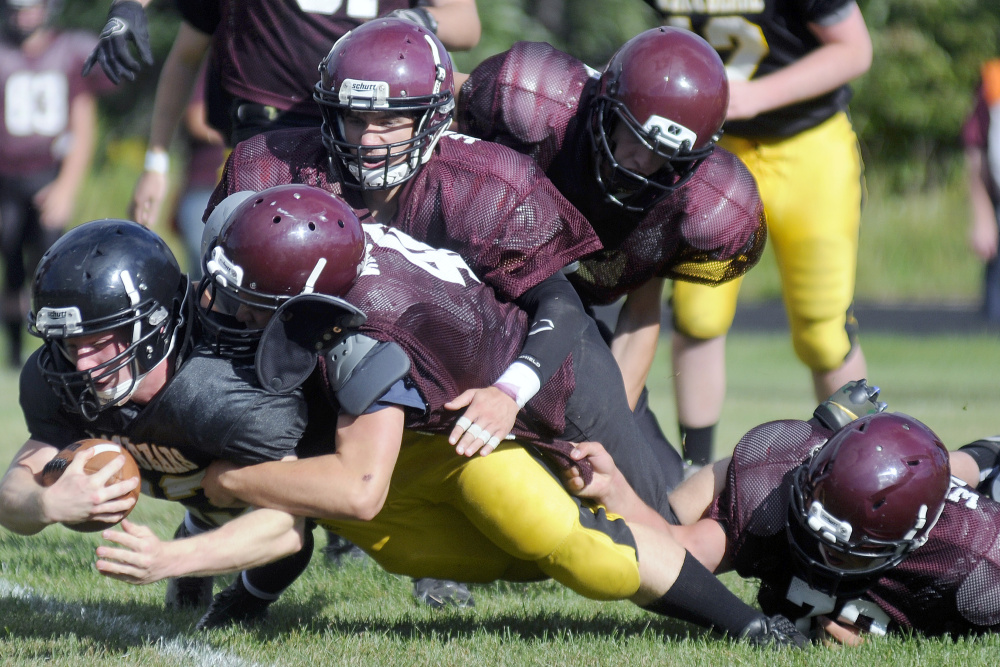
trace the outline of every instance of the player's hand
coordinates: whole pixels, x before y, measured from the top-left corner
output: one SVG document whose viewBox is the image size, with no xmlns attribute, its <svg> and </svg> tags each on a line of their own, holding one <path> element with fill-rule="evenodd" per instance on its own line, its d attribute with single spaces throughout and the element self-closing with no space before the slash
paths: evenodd
<svg viewBox="0 0 1000 667">
<path fill-rule="evenodd" d="M 816 621 L 819 630 L 818 637 L 825 646 L 839 645 L 854 646 L 860 646 L 864 641 L 861 629 L 857 626 L 842 619 L 835 621 L 825 616 L 817 616 Z"/>
<path fill-rule="evenodd" d="M 91 448 L 76 455 L 59 478 L 51 486 L 44 489 L 41 499 L 44 516 L 48 522 L 72 524 L 87 521 L 101 521 L 116 524 L 135 503 L 135 498 L 120 498 L 138 486 L 140 479 L 133 477 L 105 487 L 109 479 L 121 470 L 125 463 L 125 456 L 118 456 L 94 474 L 88 474 L 84 469 L 86 463 L 98 453 L 96 449 Z"/>
<path fill-rule="evenodd" d="M 153 65 L 153 60 L 148 31 L 148 21 L 143 7 L 133 0 L 126 0 L 112 4 L 108 14 L 108 20 L 101 33 L 96 47 L 84 63 L 82 74 L 87 76 L 95 63 L 99 63 L 110 80 L 117 85 L 123 76 L 132 82 L 135 78 L 135 74 L 142 66 L 131 53 L 130 44 L 134 46 L 143 63 L 147 66 Z"/>
<path fill-rule="evenodd" d="M 168 189 L 168 180 L 166 174 L 146 170 L 137 181 L 128 213 L 131 218 L 145 227 L 151 230 L 158 219 L 160 211 Z"/>
<path fill-rule="evenodd" d="M 125 519 L 121 524 L 123 531 L 109 529 L 102 532 L 102 538 L 120 546 L 99 546 L 96 550 L 97 557 L 96 568 L 100 573 L 111 578 L 137 585 L 149 584 L 168 577 L 167 565 L 173 560 L 170 556 L 168 544 L 160 540 L 149 528 Z"/>
<path fill-rule="evenodd" d="M 241 507 L 247 505 L 226 490 L 222 478 L 224 474 L 241 467 L 231 462 L 222 460 L 216 460 L 209 465 L 203 478 L 202 485 L 206 497 L 212 505 L 220 508 Z"/>
<path fill-rule="evenodd" d="M 43 227 L 52 230 L 62 230 L 68 223 L 71 217 L 73 208 L 73 194 L 60 180 L 56 179 L 39 190 L 34 196 L 32 200 L 35 207 L 39 212 L 39 219 Z"/>
<path fill-rule="evenodd" d="M 570 453 L 570 457 L 575 461 L 586 459 L 590 462 L 593 469 L 593 476 L 590 485 L 585 484 L 579 469 L 575 466 L 562 471 L 563 481 L 568 491 L 576 496 L 594 500 L 602 504 L 606 505 L 614 491 L 615 484 L 621 475 L 611 456 L 600 442 L 587 441 L 575 444 L 574 449 Z"/>
<path fill-rule="evenodd" d="M 449 443 L 456 446 L 456 453 L 470 457 L 478 452 L 484 456 L 492 452 L 508 435 L 513 427 L 520 408 L 512 398 L 498 388 L 491 386 L 484 388 L 469 389 L 443 406 L 449 410 L 458 410 L 466 408 L 463 414 L 458 420 L 449 437 Z"/>
</svg>

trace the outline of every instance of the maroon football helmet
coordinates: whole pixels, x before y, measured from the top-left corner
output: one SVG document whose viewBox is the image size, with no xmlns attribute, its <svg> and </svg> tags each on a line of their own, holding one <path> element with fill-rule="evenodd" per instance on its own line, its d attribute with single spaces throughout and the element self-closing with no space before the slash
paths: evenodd
<svg viewBox="0 0 1000 667">
<path fill-rule="evenodd" d="M 729 91 L 724 66 L 719 56 L 705 40 L 690 31 L 672 27 L 658 27 L 643 32 L 626 42 L 613 56 L 601 76 L 598 94 L 594 101 L 591 122 L 596 177 L 609 200 L 633 212 L 645 211 L 685 182 L 713 149 L 721 131 L 728 107 Z M 613 133 L 622 124 L 649 150 L 666 159 L 667 163 L 653 174 L 644 174 L 625 168 L 616 161 Z"/>
<path fill-rule="evenodd" d="M 904 414 L 883 412 L 860 418 L 843 427 L 806 462 L 793 472 L 790 505 L 789 536 L 799 575 L 813 586 L 829 594 L 862 591 L 882 572 L 897 565 L 914 549 L 923 544 L 942 512 L 951 477 L 948 451 L 938 437 L 924 424 Z"/>
<path fill-rule="evenodd" d="M 204 277 L 199 290 L 199 312 L 207 337 L 219 353 L 228 356 L 246 356 L 254 353 L 261 332 L 260 328 L 250 328 L 236 317 L 241 306 L 259 312 L 274 312 L 284 302 L 296 295 L 314 293 L 342 296 L 350 289 L 362 269 L 365 255 L 365 240 L 361 225 L 353 209 L 340 198 L 321 189 L 305 185 L 283 185 L 270 188 L 246 199 L 233 210 L 214 243 L 210 244 L 203 260 Z"/>
<path fill-rule="evenodd" d="M 433 33 L 408 21 L 384 18 L 370 21 L 354 29 L 339 39 L 319 66 L 320 80 L 315 86 L 314 99 L 319 103 L 324 120 L 322 130 L 324 142 L 332 158 L 338 158 L 362 189 L 387 189 L 400 184 L 413 176 L 419 167 L 429 159 L 438 140 L 451 123 L 454 107 L 454 83 L 451 59 L 444 46 Z M 383 157 L 381 166 L 370 168 L 364 164 L 365 155 L 361 145 L 347 142 L 343 122 L 345 112 L 352 111 L 411 111 L 416 120 L 413 138 L 379 147 L 377 156 L 368 148 L 368 158 Z M 393 164 L 383 158 L 387 153 L 406 158 Z"/>
</svg>

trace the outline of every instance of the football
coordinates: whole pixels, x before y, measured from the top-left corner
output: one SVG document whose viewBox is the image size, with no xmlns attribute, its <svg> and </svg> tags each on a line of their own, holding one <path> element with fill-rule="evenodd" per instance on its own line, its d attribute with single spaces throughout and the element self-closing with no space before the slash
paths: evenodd
<svg viewBox="0 0 1000 667">
<path fill-rule="evenodd" d="M 93 474 L 101 469 L 120 454 L 125 456 L 126 461 L 123 467 L 107 481 L 107 486 L 129 478 L 140 476 L 139 468 L 130 453 L 120 445 L 110 441 L 99 439 L 85 439 L 70 444 L 58 453 L 43 469 L 41 482 L 43 486 L 51 486 L 63 473 L 78 452 L 93 448 L 98 451 L 86 464 L 84 470 L 89 474 Z M 68 528 L 81 532 L 96 532 L 116 524 L 102 521 L 89 521 L 75 524 L 64 524 Z M 138 486 L 125 496 L 137 499 L 140 493 L 140 487 Z M 134 508 L 134 504 L 127 514 Z"/>
</svg>

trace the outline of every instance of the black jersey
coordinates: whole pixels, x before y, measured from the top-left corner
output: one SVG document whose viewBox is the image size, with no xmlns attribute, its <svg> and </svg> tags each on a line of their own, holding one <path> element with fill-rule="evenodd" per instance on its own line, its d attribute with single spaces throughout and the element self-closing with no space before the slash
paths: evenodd
<svg viewBox="0 0 1000 667">
<path fill-rule="evenodd" d="M 26 363 L 20 377 L 20 403 L 31 438 L 60 448 L 82 438 L 100 438 L 119 442 L 129 450 L 141 470 L 143 494 L 183 503 L 190 511 L 211 524 L 218 525 L 240 513 L 241 509 L 222 509 L 211 506 L 200 487 L 206 467 L 215 459 L 226 459 L 242 465 L 278 459 L 293 452 L 306 426 L 306 408 L 300 391 L 286 396 L 268 394 L 258 386 L 253 365 L 217 357 L 204 350 L 198 350 L 185 359 L 168 383 L 145 407 L 130 402 L 102 411 L 93 423 L 66 411 L 39 371 L 36 351 Z"/>
<path fill-rule="evenodd" d="M 763 76 L 797 61 L 819 47 L 820 43 L 809 29 L 807 24 L 834 21 L 853 4 L 853 0 L 739 0 L 716 2 L 692 2 L 688 0 L 645 0 L 663 16 L 665 23 L 693 31 L 703 37 L 720 53 L 730 80 L 747 80 Z M 844 85 L 821 96 L 760 114 L 752 119 L 728 121 L 724 126 L 727 133 L 749 137 L 788 137 L 815 126 L 840 111 L 845 110 L 851 96 L 850 87 Z"/>
</svg>

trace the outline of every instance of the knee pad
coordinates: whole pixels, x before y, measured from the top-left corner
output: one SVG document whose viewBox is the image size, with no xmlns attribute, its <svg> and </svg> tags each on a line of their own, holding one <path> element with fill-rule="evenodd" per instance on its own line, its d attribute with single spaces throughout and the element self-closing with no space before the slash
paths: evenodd
<svg viewBox="0 0 1000 667">
<path fill-rule="evenodd" d="M 845 318 L 836 318 L 818 321 L 792 320 L 790 325 L 794 351 L 799 359 L 813 371 L 822 372 L 834 370 L 842 366 L 845 360 L 858 345 L 858 325 L 850 309 Z"/>
<path fill-rule="evenodd" d="M 975 488 L 979 493 L 994 500 L 1000 499 L 1000 435 L 979 440 L 963 446 L 958 449 L 970 456 L 976 461 L 980 471 L 980 484 Z"/>
<path fill-rule="evenodd" d="M 675 331 L 690 338 L 701 340 L 708 340 L 726 334 L 731 326 L 735 315 L 737 299 L 742 278 L 712 287 L 679 281 L 675 281 L 671 301 L 673 327 Z"/>
<path fill-rule="evenodd" d="M 617 600 L 628 599 L 638 591 L 640 581 L 636 546 L 630 530 L 624 520 L 613 515 L 608 516 L 602 507 L 595 511 L 583 506 L 580 512 L 581 521 L 574 524 L 561 543 L 547 556 L 536 561 L 539 567 L 545 574 L 585 597 L 597 600 Z"/>
</svg>

